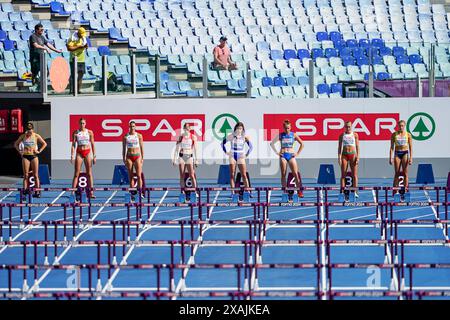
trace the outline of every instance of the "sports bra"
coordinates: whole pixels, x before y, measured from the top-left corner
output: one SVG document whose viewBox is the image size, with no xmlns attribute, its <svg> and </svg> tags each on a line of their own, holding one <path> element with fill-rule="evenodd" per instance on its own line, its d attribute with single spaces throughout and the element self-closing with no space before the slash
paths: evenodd
<svg viewBox="0 0 450 320">
<path fill-rule="evenodd" d="M 244 152 L 245 136 L 239 135 L 241 136 L 237 136 L 233 135 L 233 137 L 231 141 L 231 149 L 230 151 L 234 153 L 242 153 Z"/>
<path fill-rule="evenodd" d="M 347 146 L 356 147 L 356 141 L 354 133 L 353 132 L 348 134 L 346 133 L 344 134 L 342 138 L 342 142 L 344 147 Z"/>
<path fill-rule="evenodd" d="M 281 143 L 281 148 L 292 148 L 294 143 L 294 133 L 292 132 L 288 133 L 282 132 L 279 137 L 279 139 Z"/>
<path fill-rule="evenodd" d="M 76 134 L 76 141 L 78 146 L 86 146 L 90 144 L 90 138 L 89 131 L 87 130 L 84 131 L 78 130 Z"/>
<path fill-rule="evenodd" d="M 404 136 L 400 134 L 402 133 L 397 132 L 394 137 L 395 148 L 396 147 L 408 147 L 409 142 L 408 141 L 409 136 L 408 133 Z"/>
<path fill-rule="evenodd" d="M 23 146 L 23 150 L 27 149 L 25 150 L 28 150 L 24 152 L 25 155 L 29 154 L 33 154 L 32 152 L 30 153 L 30 149 L 32 150 L 36 150 L 37 148 L 37 141 L 36 134 L 32 132 L 31 136 L 27 137 L 25 134 L 22 140 Z"/>
<path fill-rule="evenodd" d="M 132 148 L 140 148 L 139 138 L 137 133 L 136 133 L 132 135 L 128 133 L 126 136 L 126 144 L 127 148 L 131 149 Z"/>
<path fill-rule="evenodd" d="M 188 151 L 192 148 L 194 141 L 192 137 L 192 133 L 190 133 L 187 136 L 183 134 L 181 137 L 180 144 L 181 142 L 181 148 L 184 152 Z"/>
</svg>

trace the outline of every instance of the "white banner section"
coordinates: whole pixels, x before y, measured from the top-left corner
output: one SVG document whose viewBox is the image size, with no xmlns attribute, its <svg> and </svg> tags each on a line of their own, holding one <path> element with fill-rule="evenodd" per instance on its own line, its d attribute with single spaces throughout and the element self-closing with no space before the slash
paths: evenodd
<svg viewBox="0 0 450 320">
<path fill-rule="evenodd" d="M 227 158 L 221 147 L 222 138 L 240 121 L 244 123 L 246 132 L 253 144 L 254 149 L 248 158 L 253 159 L 277 159 L 270 147 L 270 142 L 282 129 L 283 120 L 287 119 L 291 121 L 293 130 L 304 140 L 304 149 L 299 158 L 312 159 L 337 159 L 338 138 L 344 129 L 344 122 L 348 120 L 352 121 L 354 130 L 360 136 L 361 158 L 387 158 L 389 153 L 390 137 L 400 119 L 407 121 L 407 129 L 413 136 L 413 158 L 450 158 L 450 98 L 338 99 L 334 100 L 322 99 L 286 100 L 254 99 L 137 99 L 112 97 L 78 98 L 53 98 L 51 105 L 52 160 L 68 160 L 70 156 L 71 133 L 78 128 L 79 118 L 86 118 L 87 128 L 94 132 L 97 159 L 121 159 L 123 135 L 127 133 L 129 121 L 135 120 L 138 132 L 143 135 L 145 159 L 171 159 L 177 137 L 183 124 L 187 122 L 191 124 L 192 131 L 198 138 L 198 159 L 208 163 Z"/>
</svg>

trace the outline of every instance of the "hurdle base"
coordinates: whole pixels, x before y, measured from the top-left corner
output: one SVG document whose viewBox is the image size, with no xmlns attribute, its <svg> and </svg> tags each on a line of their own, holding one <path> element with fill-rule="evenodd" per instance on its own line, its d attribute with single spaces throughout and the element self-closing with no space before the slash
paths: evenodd
<svg viewBox="0 0 450 320">
<path fill-rule="evenodd" d="M 26 279 L 24 279 L 22 287 L 22 292 L 27 292 L 29 289 L 29 287 Z"/>
</svg>

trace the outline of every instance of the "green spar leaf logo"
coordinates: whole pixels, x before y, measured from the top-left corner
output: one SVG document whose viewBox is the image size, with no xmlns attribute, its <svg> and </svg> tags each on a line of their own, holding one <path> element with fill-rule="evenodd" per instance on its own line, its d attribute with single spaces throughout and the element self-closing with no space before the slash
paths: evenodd
<svg viewBox="0 0 450 320">
<path fill-rule="evenodd" d="M 233 128 L 237 122 L 239 122 L 238 118 L 231 114 L 225 113 L 217 116 L 214 120 L 212 124 L 212 128 L 214 137 L 219 140 L 223 140 L 226 136 L 232 132 Z"/>
<path fill-rule="evenodd" d="M 429 114 L 422 112 L 413 114 L 408 120 L 407 123 L 407 130 L 411 135 L 414 140 L 423 141 L 428 139 L 432 137 L 435 131 L 436 126 L 433 118 Z"/>
</svg>

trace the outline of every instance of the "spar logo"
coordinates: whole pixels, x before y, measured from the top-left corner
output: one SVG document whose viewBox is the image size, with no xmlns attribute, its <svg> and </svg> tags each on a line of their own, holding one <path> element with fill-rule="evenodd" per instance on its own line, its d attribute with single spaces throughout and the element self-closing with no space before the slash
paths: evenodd
<svg viewBox="0 0 450 320">
<path fill-rule="evenodd" d="M 136 121 L 136 131 L 142 134 L 144 141 L 164 142 L 171 141 L 175 141 L 185 123 L 189 123 L 193 134 L 197 135 L 199 142 L 204 140 L 205 114 L 141 114 L 137 115 L 121 114 L 114 115 L 108 114 L 96 114 L 94 115 L 70 115 L 70 138 L 72 138 L 72 132 L 79 128 L 78 122 L 81 117 L 86 118 L 86 127 L 94 132 L 95 137 L 95 141 L 104 142 L 117 142 L 122 141 L 124 134 L 128 132 L 128 125 L 131 120 Z"/>
<path fill-rule="evenodd" d="M 316 141 L 337 141 L 344 129 L 345 121 L 352 121 L 353 131 L 358 133 L 360 140 L 364 140 L 381 141 L 390 140 L 392 133 L 395 132 L 399 117 L 399 113 L 340 113 L 338 114 L 324 113 L 318 114 L 264 114 L 263 118 L 264 126 L 265 140 L 270 141 L 283 130 L 283 121 L 287 119 L 291 121 L 292 131 L 296 132 L 303 140 Z"/>
<path fill-rule="evenodd" d="M 239 121 L 237 117 L 231 114 L 227 113 L 224 113 L 219 115 L 213 120 L 212 127 L 213 134 L 215 138 L 221 141 L 229 134 L 232 132 L 234 127 Z"/>
<path fill-rule="evenodd" d="M 430 138 L 433 136 L 436 127 L 434 119 L 428 114 L 423 112 L 413 114 L 408 120 L 407 123 L 407 130 L 411 135 L 414 140 L 422 141 Z"/>
</svg>

